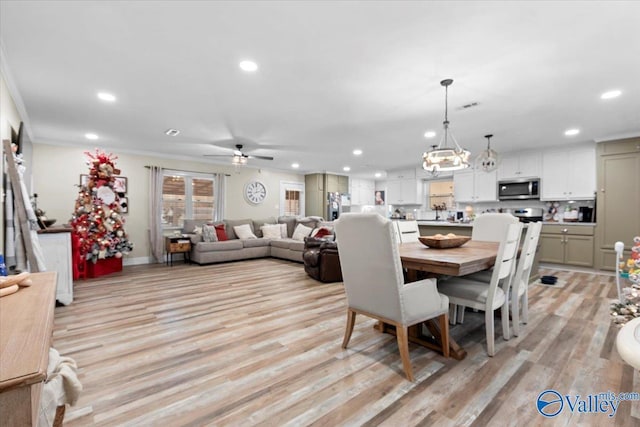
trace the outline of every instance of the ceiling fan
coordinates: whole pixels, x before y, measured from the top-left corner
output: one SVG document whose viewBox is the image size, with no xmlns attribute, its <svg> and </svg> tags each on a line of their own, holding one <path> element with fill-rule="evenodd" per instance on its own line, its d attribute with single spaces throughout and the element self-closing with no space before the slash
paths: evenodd
<svg viewBox="0 0 640 427">
<path fill-rule="evenodd" d="M 235 165 L 243 165 L 247 164 L 247 160 L 250 159 L 273 160 L 275 159 L 270 156 L 251 155 L 245 154 L 242 150 L 244 145 L 240 144 L 236 144 L 235 149 L 231 155 L 232 159 L 232 163 Z M 230 155 L 205 155 L 203 156 L 210 157 L 227 157 Z"/>
</svg>

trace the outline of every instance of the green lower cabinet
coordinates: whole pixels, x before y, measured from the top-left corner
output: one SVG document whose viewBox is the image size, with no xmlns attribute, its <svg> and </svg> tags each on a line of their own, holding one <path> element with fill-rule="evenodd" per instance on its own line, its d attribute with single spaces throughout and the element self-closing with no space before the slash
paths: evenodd
<svg viewBox="0 0 640 427">
<path fill-rule="evenodd" d="M 540 262 L 558 264 L 563 264 L 587 267 L 593 267 L 594 261 L 594 246 L 593 227 L 587 226 L 577 226 L 545 225 L 540 236 Z"/>
</svg>

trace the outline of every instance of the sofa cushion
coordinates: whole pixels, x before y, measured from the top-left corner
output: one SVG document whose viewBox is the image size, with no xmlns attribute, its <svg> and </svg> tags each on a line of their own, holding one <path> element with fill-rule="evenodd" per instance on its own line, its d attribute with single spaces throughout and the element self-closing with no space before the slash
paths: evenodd
<svg viewBox="0 0 640 427">
<path fill-rule="evenodd" d="M 289 249 L 295 251 L 303 252 L 305 244 L 305 242 L 303 241 L 290 241 L 289 245 Z"/>
<path fill-rule="evenodd" d="M 312 229 L 312 230 L 317 227 L 319 222 L 324 219 L 320 217 L 302 217 L 296 219 L 296 228 L 298 224 L 302 224 Z"/>
<path fill-rule="evenodd" d="M 264 237 L 262 233 L 261 226 L 265 225 L 266 224 L 277 224 L 277 221 L 275 217 L 270 217 L 262 219 L 254 220 L 253 221 L 253 229 L 255 234 L 258 238 L 263 237 Z"/>
<path fill-rule="evenodd" d="M 201 233 L 199 234 L 188 234 L 189 237 L 191 241 L 191 244 L 194 245 L 197 243 L 204 241 Z"/>
<path fill-rule="evenodd" d="M 254 232 L 253 227 L 253 223 L 251 219 L 229 220 L 224 220 L 225 225 L 225 229 L 227 234 L 228 239 L 231 240 L 238 239 L 238 237 L 234 231 L 234 226 L 239 226 L 245 224 L 249 224 L 252 233 Z"/>
<path fill-rule="evenodd" d="M 218 224 L 214 226 L 216 231 L 216 234 L 218 241 L 225 241 L 229 240 L 225 230 L 225 225 L 223 224 Z"/>
<path fill-rule="evenodd" d="M 282 224 L 286 224 L 287 230 L 287 236 L 285 237 L 291 237 L 293 234 L 296 225 L 296 221 L 297 217 L 293 216 L 280 216 L 278 219 L 278 223 Z"/>
<path fill-rule="evenodd" d="M 183 222 L 182 234 L 192 234 L 196 233 L 196 229 L 197 227 L 201 228 L 204 224 L 211 223 L 212 223 L 212 221 L 202 220 L 186 219 Z"/>
<path fill-rule="evenodd" d="M 242 224 L 244 225 L 234 226 L 233 228 L 234 232 L 240 240 L 241 239 L 245 240 L 248 239 L 255 239 L 257 238 L 255 234 L 254 234 L 250 224 Z"/>
<path fill-rule="evenodd" d="M 214 242 L 200 242 L 195 245 L 195 251 L 199 252 L 228 251 L 229 250 L 238 250 L 243 248 L 243 243 L 240 239 L 231 240 Z"/>
<path fill-rule="evenodd" d="M 265 224 L 260 227 L 263 238 L 274 239 L 282 239 L 282 227 L 283 225 L 286 231 L 286 224 Z"/>
<path fill-rule="evenodd" d="M 216 229 L 214 225 L 210 225 L 206 224 L 202 226 L 202 241 L 207 242 L 214 242 L 218 241 L 217 233 Z"/>
<path fill-rule="evenodd" d="M 294 240 L 288 239 L 275 239 L 270 241 L 272 242 L 270 243 L 272 247 L 276 247 L 284 249 L 289 249 L 290 245 L 293 241 Z"/>
<path fill-rule="evenodd" d="M 264 238 L 257 238 L 253 239 L 241 239 L 244 248 L 262 247 L 269 246 L 270 244 L 270 239 Z"/>
<path fill-rule="evenodd" d="M 309 236 L 311 234 L 312 228 L 307 226 L 303 224 L 298 224 L 293 234 L 292 239 L 300 241 L 304 241 L 304 238 Z"/>
</svg>

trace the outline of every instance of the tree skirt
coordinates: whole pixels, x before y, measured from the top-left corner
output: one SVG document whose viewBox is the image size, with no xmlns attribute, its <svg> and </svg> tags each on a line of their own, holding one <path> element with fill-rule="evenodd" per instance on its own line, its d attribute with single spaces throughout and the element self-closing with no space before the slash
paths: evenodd
<svg viewBox="0 0 640 427">
<path fill-rule="evenodd" d="M 615 323 L 621 326 L 633 319 L 640 317 L 640 285 L 636 284 L 632 284 L 632 286 L 621 289 L 625 300 L 625 304 L 621 304 L 618 300 L 611 304 L 610 313 Z"/>
</svg>

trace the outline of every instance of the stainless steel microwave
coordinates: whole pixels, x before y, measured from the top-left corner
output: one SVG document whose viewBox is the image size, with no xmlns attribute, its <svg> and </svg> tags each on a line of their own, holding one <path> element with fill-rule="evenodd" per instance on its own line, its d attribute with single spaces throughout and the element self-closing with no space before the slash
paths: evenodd
<svg viewBox="0 0 640 427">
<path fill-rule="evenodd" d="M 500 181 L 498 184 L 498 200 L 513 200 L 536 199 L 540 198 L 540 178 L 531 178 L 529 179 L 523 179 Z"/>
</svg>

